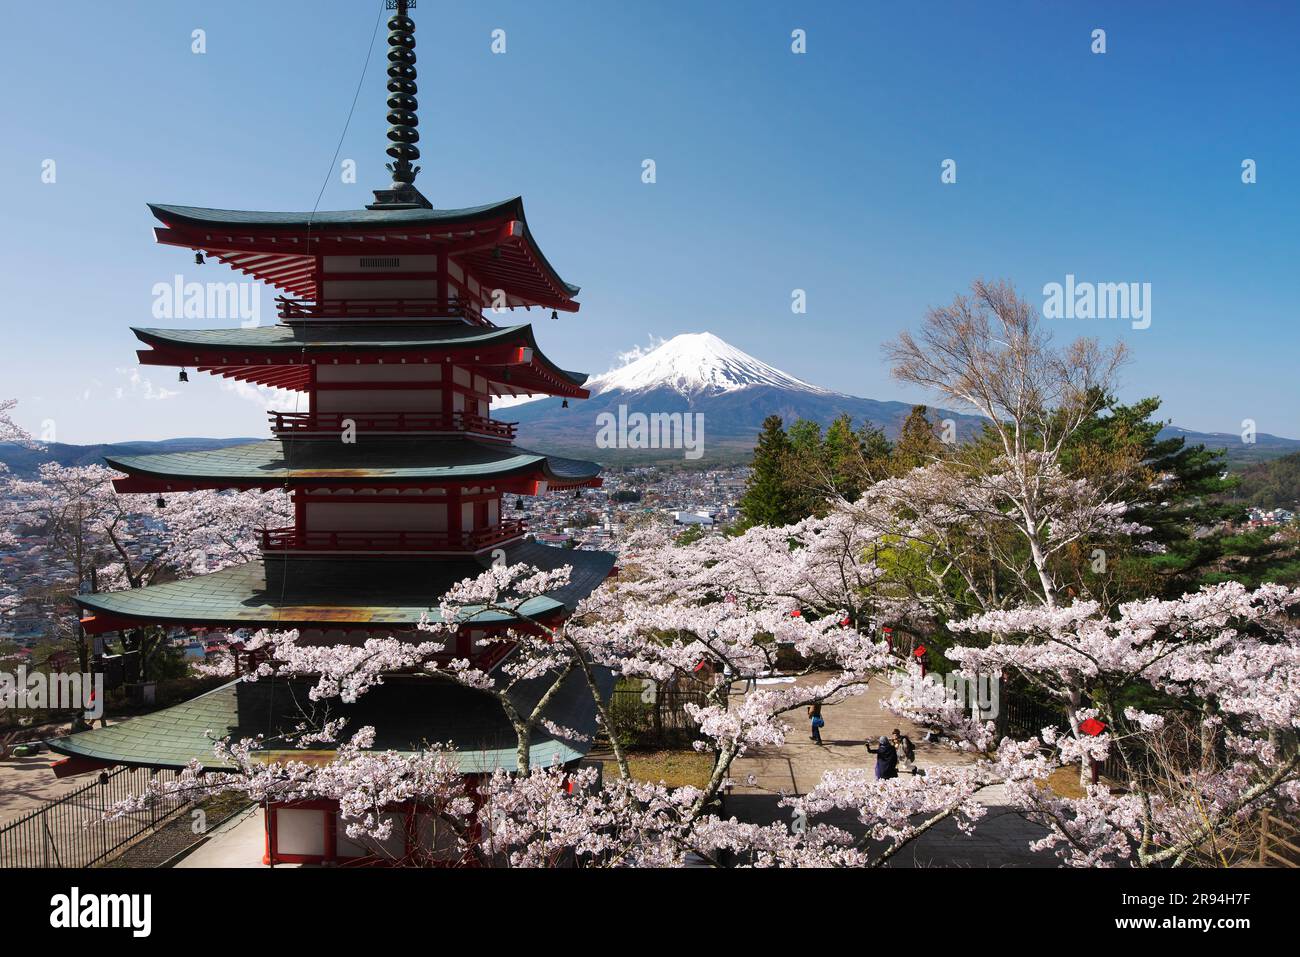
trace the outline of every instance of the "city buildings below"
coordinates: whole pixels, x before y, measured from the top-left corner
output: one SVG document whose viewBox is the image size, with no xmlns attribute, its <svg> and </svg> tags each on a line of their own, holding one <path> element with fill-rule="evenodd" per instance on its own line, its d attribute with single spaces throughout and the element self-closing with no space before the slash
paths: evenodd
<svg viewBox="0 0 1300 957">
<path fill-rule="evenodd" d="M 1296 513 L 1283 508 L 1278 508 L 1267 510 L 1252 508 L 1248 515 L 1248 525 L 1253 528 L 1281 526 L 1292 523 L 1296 518 Z"/>
</svg>

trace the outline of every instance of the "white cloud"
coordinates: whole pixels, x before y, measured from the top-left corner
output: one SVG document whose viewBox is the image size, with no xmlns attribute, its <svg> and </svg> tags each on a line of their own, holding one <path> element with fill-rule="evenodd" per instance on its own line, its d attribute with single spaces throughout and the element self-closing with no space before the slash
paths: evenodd
<svg viewBox="0 0 1300 957">
<path fill-rule="evenodd" d="M 222 378 L 218 381 L 223 390 L 233 393 L 240 398 L 261 406 L 265 411 L 295 411 L 302 400 L 296 396 L 294 391 L 258 385 L 244 381 Z"/>
<path fill-rule="evenodd" d="M 138 368 L 125 369 L 119 368 L 115 371 L 120 375 L 127 376 L 127 386 L 117 386 L 114 391 L 114 397 L 120 400 L 128 396 L 141 398 L 145 400 L 165 400 L 181 394 L 178 390 L 170 390 L 164 387 L 155 387 L 151 380 L 142 376 Z"/>
<path fill-rule="evenodd" d="M 645 346 L 635 346 L 628 350 L 616 354 L 614 369 L 623 367 L 649 354 L 662 345 L 666 340 L 650 333 L 649 337 L 649 344 Z"/>
</svg>

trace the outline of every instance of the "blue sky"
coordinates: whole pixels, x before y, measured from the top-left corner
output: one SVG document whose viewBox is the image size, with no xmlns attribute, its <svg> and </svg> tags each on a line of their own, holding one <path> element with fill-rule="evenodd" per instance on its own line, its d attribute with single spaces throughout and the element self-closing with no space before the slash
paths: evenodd
<svg viewBox="0 0 1300 957">
<path fill-rule="evenodd" d="M 1261 431 L 1300 437 L 1297 238 L 1300 233 L 1300 60 L 1293 48 L 1300 17 L 1294 4 L 1040 3 L 445 2 L 417 7 L 423 171 L 417 183 L 436 206 L 460 207 L 523 194 L 534 233 L 563 276 L 583 286 L 581 313 L 553 322 L 533 313 L 543 349 L 565 367 L 600 372 L 631 346 L 704 329 L 804 380 L 871 398 L 924 399 L 891 381 L 879 345 L 981 277 L 1009 279 L 1037 303 L 1045 282 L 1151 282 L 1151 328 L 1114 320 L 1054 320 L 1056 336 L 1124 337 L 1134 351 L 1121 394 L 1162 396 L 1165 415 L 1188 428 L 1235 432 L 1250 417 Z M 7 3 L 0 43 L 0 182 L 4 349 L 0 351 L 0 395 L 20 398 L 19 421 L 36 431 L 50 419 L 61 442 L 264 434 L 263 406 L 196 374 L 182 387 L 170 369 L 136 369 L 131 325 L 150 325 L 155 282 L 231 279 L 224 266 L 195 267 L 183 250 L 153 244 L 147 201 L 246 209 L 310 209 L 328 175 L 321 209 L 358 208 L 384 183 L 383 26 L 339 158 L 357 161 L 358 183 L 345 185 L 331 162 L 359 78 L 380 0 L 64 3 Z M 807 290 L 808 314 L 790 313 L 793 289 Z M 790 52 L 793 29 L 807 30 L 807 54 Z M 1244 158 L 1258 162 L 1258 183 L 1240 182 Z M 1106 29 L 1107 53 L 1090 52 L 1092 29 Z M 957 183 L 940 183 L 941 162 L 957 161 Z M 192 30 L 206 30 L 207 53 L 191 53 Z M 492 54 L 490 33 L 506 30 L 506 54 Z M 643 159 L 656 161 L 657 183 L 641 182 Z M 41 183 L 44 160 L 56 160 L 56 183 Z"/>
</svg>

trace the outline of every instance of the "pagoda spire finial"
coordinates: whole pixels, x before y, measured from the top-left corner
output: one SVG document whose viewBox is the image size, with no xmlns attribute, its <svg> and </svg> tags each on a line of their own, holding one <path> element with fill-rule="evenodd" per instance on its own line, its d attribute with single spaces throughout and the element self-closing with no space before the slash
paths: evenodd
<svg viewBox="0 0 1300 957">
<path fill-rule="evenodd" d="M 395 0 L 396 14 L 388 20 L 388 43 L 387 120 L 390 125 L 387 134 L 390 144 L 385 151 L 394 161 L 385 165 L 392 175 L 392 184 L 388 189 L 375 191 L 375 203 L 366 208 L 431 208 L 431 204 L 414 187 L 414 181 L 421 168 L 411 162 L 420 158 L 418 130 L 415 37 L 415 24 L 408 14 L 408 8 L 415 7 L 415 0 Z"/>
</svg>

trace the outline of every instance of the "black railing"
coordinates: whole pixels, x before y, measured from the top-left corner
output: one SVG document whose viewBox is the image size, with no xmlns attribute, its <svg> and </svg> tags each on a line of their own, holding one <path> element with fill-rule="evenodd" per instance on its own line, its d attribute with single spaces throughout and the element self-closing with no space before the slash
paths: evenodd
<svg viewBox="0 0 1300 957">
<path fill-rule="evenodd" d="M 103 813 L 120 801 L 143 792 L 154 773 L 173 780 L 179 772 L 142 769 L 118 768 L 98 774 L 89 782 L 0 827 L 0 868 L 80 868 L 101 864 L 125 845 L 168 820 L 192 803 L 185 797 L 173 796 L 151 802 L 149 807 L 108 821 L 102 819 Z"/>
<path fill-rule="evenodd" d="M 1004 711 L 1003 724 L 1004 733 L 1016 740 L 1025 740 L 1029 738 L 1041 736 L 1042 728 L 1050 726 L 1063 731 L 1068 730 L 1068 723 L 1061 708 L 1042 703 L 1030 697 L 1026 697 L 1003 685 L 1000 706 Z"/>
<path fill-rule="evenodd" d="M 484 321 L 479 304 L 473 301 L 452 296 L 445 299 L 429 298 L 344 299 L 305 300 L 278 296 L 276 300 L 279 317 L 286 320 L 321 319 L 410 318 L 462 318 L 481 325 Z"/>
<path fill-rule="evenodd" d="M 358 432 L 412 433 L 441 432 L 466 432 L 498 439 L 514 439 L 517 423 L 499 421 L 461 410 L 447 415 L 440 413 L 372 412 L 294 412 L 268 411 L 272 432 L 278 435 L 306 434 L 323 432 L 335 435 L 343 433 L 346 421 Z"/>
<path fill-rule="evenodd" d="M 456 532 L 372 530 L 326 531 L 301 530 L 293 526 L 259 530 L 264 551 L 309 550 L 347 552 L 415 552 L 448 549 L 462 550 L 481 549 L 506 542 L 524 535 L 527 531 L 527 524 L 524 520 L 508 519 L 480 529 Z"/>
<path fill-rule="evenodd" d="M 1032 737 L 1041 737 L 1043 727 L 1052 727 L 1063 733 L 1069 732 L 1069 724 L 1061 707 L 1050 705 L 1013 691 L 1003 694 L 1001 706 L 1004 710 L 1004 733 L 1016 740 L 1025 740 Z M 1118 747 L 1111 745 L 1107 759 L 1096 768 L 1098 776 L 1107 778 L 1115 782 L 1127 782 L 1132 772 L 1125 762 Z"/>
<path fill-rule="evenodd" d="M 632 747 L 659 747 L 695 739 L 699 736 L 697 726 L 686 710 L 687 703 L 702 707 L 708 704 L 703 688 L 675 688 L 653 687 L 648 691 L 639 679 L 624 680 L 612 693 L 607 707 L 613 732 L 619 736 L 620 743 Z"/>
</svg>

